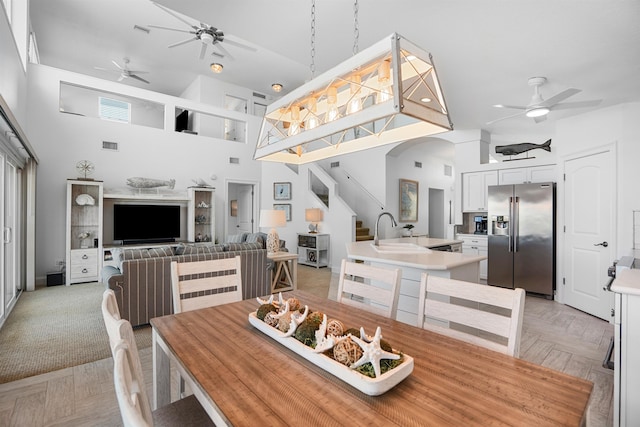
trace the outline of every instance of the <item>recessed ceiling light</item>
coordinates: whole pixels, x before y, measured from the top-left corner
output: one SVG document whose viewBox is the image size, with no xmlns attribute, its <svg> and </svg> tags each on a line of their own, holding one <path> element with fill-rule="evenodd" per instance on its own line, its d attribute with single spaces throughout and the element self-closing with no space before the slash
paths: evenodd
<svg viewBox="0 0 640 427">
<path fill-rule="evenodd" d="M 427 103 L 431 102 L 431 98 L 426 97 L 422 97 L 424 98 L 421 98 L 421 102 L 426 103 Z"/>
<path fill-rule="evenodd" d="M 223 69 L 224 68 L 222 64 L 216 63 L 212 63 L 210 66 L 211 70 L 215 73 L 221 73 Z"/>
<path fill-rule="evenodd" d="M 272 88 L 274 92 L 279 93 L 283 88 L 282 84 L 277 83 L 273 83 L 275 84 L 272 84 Z"/>
</svg>

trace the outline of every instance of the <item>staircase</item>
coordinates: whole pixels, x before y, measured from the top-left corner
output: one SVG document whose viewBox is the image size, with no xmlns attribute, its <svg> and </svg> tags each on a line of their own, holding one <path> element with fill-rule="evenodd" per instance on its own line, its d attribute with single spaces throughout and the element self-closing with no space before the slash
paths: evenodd
<svg viewBox="0 0 640 427">
<path fill-rule="evenodd" d="M 356 241 L 374 240 L 374 236 L 370 234 L 370 230 L 371 229 L 362 227 L 362 225 L 363 225 L 361 220 L 356 220 Z"/>
</svg>

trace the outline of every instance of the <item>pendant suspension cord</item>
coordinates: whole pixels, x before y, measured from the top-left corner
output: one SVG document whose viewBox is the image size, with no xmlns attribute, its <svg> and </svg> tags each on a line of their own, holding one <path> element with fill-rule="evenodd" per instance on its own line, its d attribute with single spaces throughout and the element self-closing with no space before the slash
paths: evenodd
<svg viewBox="0 0 640 427">
<path fill-rule="evenodd" d="M 315 76 L 315 35 L 316 27 L 315 0 L 312 0 L 311 17 L 311 51 L 310 49 L 311 61 L 310 66 L 311 76 L 312 80 Z"/>
<path fill-rule="evenodd" d="M 358 47 L 359 39 L 359 33 L 358 14 L 359 8 L 358 4 L 358 0 L 354 0 L 354 37 L 353 54 L 356 55 L 359 51 L 359 45 Z"/>
</svg>

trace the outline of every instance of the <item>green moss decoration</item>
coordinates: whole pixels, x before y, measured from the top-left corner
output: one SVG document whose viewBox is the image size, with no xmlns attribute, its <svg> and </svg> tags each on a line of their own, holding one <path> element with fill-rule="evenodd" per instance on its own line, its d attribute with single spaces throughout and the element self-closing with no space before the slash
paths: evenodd
<svg viewBox="0 0 640 427">
<path fill-rule="evenodd" d="M 388 371 L 400 365 L 403 361 L 402 352 L 401 354 L 401 358 L 396 360 L 386 359 L 381 360 L 380 365 L 381 371 L 381 375 Z M 355 369 L 355 370 L 364 375 L 375 379 L 375 372 L 372 363 L 366 363 Z"/>
<path fill-rule="evenodd" d="M 272 304 L 262 304 L 258 309 L 256 313 L 256 315 L 260 320 L 264 321 L 264 319 L 267 313 L 272 312 L 276 312 L 278 311 L 276 306 Z"/>
<path fill-rule="evenodd" d="M 314 347 L 316 343 L 315 333 L 319 328 L 322 321 L 322 316 L 321 312 L 319 317 L 316 313 L 312 313 L 297 327 L 294 335 L 297 340 L 308 346 Z"/>
</svg>

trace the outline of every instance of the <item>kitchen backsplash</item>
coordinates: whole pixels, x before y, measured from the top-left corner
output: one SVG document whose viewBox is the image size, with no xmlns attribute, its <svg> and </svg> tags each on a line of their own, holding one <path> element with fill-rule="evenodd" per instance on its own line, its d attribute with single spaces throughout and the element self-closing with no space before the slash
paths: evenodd
<svg viewBox="0 0 640 427">
<path fill-rule="evenodd" d="M 479 216 L 485 216 L 488 214 L 485 212 L 470 212 L 468 213 L 463 213 L 463 223 L 460 225 L 456 225 L 456 230 L 455 230 L 457 234 L 474 234 L 476 227 L 474 217 Z"/>
</svg>

